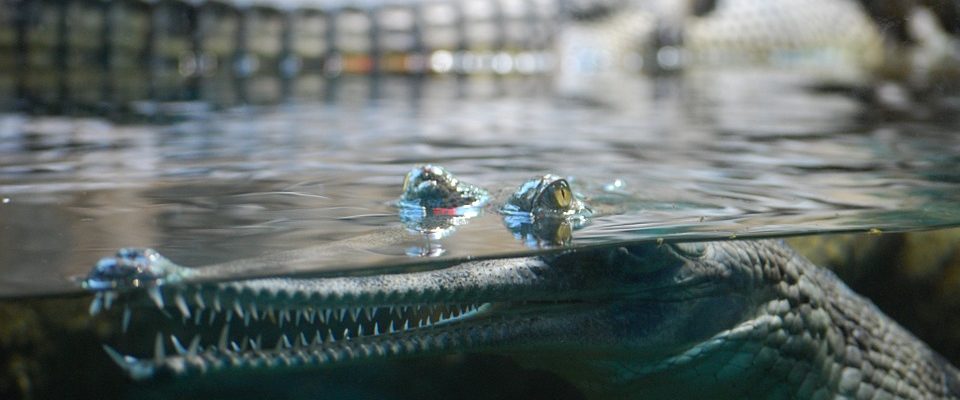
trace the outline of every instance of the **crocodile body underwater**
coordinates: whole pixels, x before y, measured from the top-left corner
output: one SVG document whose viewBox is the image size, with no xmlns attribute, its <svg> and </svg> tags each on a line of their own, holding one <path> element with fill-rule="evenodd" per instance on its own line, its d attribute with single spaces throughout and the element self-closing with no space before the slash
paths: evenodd
<svg viewBox="0 0 960 400">
<path fill-rule="evenodd" d="M 836 276 L 806 260 L 779 240 L 704 242 L 644 242 L 585 248 L 562 247 L 536 256 L 467 261 L 428 270 L 387 272 L 355 276 L 291 276 L 217 281 L 216 275 L 180 266 L 149 249 L 126 249 L 100 262 L 85 282 L 96 293 L 90 312 L 109 314 L 122 309 L 123 341 L 104 346 L 108 354 L 135 380 L 264 371 L 298 371 L 386 359 L 467 352 L 509 355 L 523 364 L 562 375 L 589 396 L 600 398 L 960 398 L 960 372 L 865 299 L 851 291 Z M 549 175 L 524 184 L 503 210 L 529 213 L 533 224 L 555 217 L 582 217 L 584 208 L 565 180 Z M 435 204 L 443 209 L 476 203 L 478 192 L 439 169 L 426 165 L 407 174 L 402 201 L 447 198 Z M 255 268 L 256 261 L 245 260 L 243 268 Z"/>
<path fill-rule="evenodd" d="M 645 243 L 612 248 L 584 249 L 542 256 L 466 262 L 437 270 L 353 277 L 256 279 L 205 283 L 170 282 L 143 290 L 101 292 L 94 304 L 101 308 L 124 304 L 126 318 L 140 318 L 159 308 L 164 315 L 153 338 L 152 354 L 123 355 L 113 348 L 107 350 L 132 377 L 140 379 L 266 368 L 300 368 L 383 358 L 470 351 L 508 354 L 568 378 L 586 392 L 600 397 L 673 398 L 696 396 L 715 398 L 820 398 L 838 396 L 853 398 L 956 398 L 960 392 L 959 371 L 827 271 L 815 266 L 778 241 L 727 241 L 698 243 Z M 128 259 L 160 265 L 170 262 L 150 252 L 124 254 Z"/>
</svg>

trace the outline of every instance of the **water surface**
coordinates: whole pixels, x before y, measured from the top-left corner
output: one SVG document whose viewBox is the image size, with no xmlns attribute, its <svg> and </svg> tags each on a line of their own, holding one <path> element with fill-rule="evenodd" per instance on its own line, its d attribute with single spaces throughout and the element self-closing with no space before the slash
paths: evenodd
<svg viewBox="0 0 960 400">
<path fill-rule="evenodd" d="M 114 118 L 99 116 L 45 116 L 6 112 L 0 116 L 0 297 L 78 291 L 74 277 L 85 274 L 96 260 L 126 246 L 152 247 L 182 265 L 198 266 L 338 241 L 377 231 L 404 229 L 393 203 L 399 194 L 403 175 L 416 164 L 435 163 L 503 198 L 525 180 L 548 172 L 567 177 L 597 215 L 574 234 L 570 245 L 599 245 L 633 240 L 740 238 L 835 232 L 888 232 L 960 225 L 960 139 L 956 134 L 960 113 L 881 109 L 844 92 L 817 90 L 818 79 L 800 74 L 751 70 L 694 72 L 667 78 L 620 77 L 616 84 L 571 93 L 554 90 L 549 79 L 489 78 L 343 78 L 318 83 L 318 88 L 277 104 L 239 106 L 195 103 L 141 104 L 144 114 Z M 410 233 L 406 240 L 343 256 L 307 260 L 296 268 L 335 273 L 451 259 L 504 256 L 541 251 L 507 229 L 493 207 L 443 239 L 429 239 Z"/>
</svg>

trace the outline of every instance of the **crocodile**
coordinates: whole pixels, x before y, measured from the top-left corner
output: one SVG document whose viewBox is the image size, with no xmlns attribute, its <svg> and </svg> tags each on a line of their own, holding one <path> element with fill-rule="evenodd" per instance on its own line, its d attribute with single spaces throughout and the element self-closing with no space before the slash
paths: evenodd
<svg viewBox="0 0 960 400">
<path fill-rule="evenodd" d="M 278 371 L 330 367 L 373 360 L 466 352 L 503 354 L 567 378 L 589 396 L 604 398 L 960 398 L 960 371 L 862 297 L 847 288 L 835 275 L 803 258 L 779 240 L 703 242 L 634 242 L 595 247 L 561 247 L 535 256 L 467 261 L 428 270 L 395 271 L 351 276 L 290 276 L 220 281 L 198 279 L 152 250 L 127 250 L 100 263 L 87 282 L 112 283 L 87 287 L 98 290 L 90 310 L 97 313 L 122 307 L 127 342 L 103 348 L 132 377 L 139 380 L 270 369 Z M 567 193 L 551 192 L 533 203 L 547 207 L 574 203 Z M 532 188 L 552 186 L 534 182 L 520 187 Z"/>
</svg>

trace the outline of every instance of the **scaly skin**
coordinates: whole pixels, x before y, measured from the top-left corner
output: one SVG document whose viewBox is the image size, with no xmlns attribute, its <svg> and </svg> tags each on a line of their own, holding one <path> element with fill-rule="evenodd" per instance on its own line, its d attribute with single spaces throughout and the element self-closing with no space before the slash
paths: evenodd
<svg viewBox="0 0 960 400">
<path fill-rule="evenodd" d="M 255 279 L 216 283 L 165 283 L 151 289 L 101 292 L 94 304 L 121 303 L 130 310 L 132 330 L 148 337 L 157 329 L 155 345 L 108 351 L 134 378 L 221 372 L 242 369 L 308 367 L 378 358 L 469 351 L 504 353 L 565 376 L 588 393 L 602 397 L 665 398 L 821 398 L 836 395 L 852 398 L 956 398 L 960 392 L 957 370 L 827 271 L 803 259 L 779 241 L 732 241 L 703 243 L 638 244 L 615 248 L 585 249 L 535 257 L 468 262 L 438 270 L 352 277 Z M 186 338 L 197 335 L 191 346 L 174 339 L 176 351 L 167 355 L 166 333 Z M 152 313 L 159 305 L 167 315 L 184 314 L 184 324 Z"/>
<path fill-rule="evenodd" d="M 90 310 L 95 315 L 119 302 L 123 304 L 123 330 L 129 340 L 120 351 L 106 346 L 107 352 L 135 379 L 266 368 L 301 368 L 390 357 L 469 351 L 505 353 L 563 375 L 592 395 L 617 398 L 821 398 L 837 396 L 856 398 L 955 398 L 960 391 L 957 370 L 832 275 L 799 256 L 780 241 L 743 241 L 737 242 L 638 244 L 589 249 L 575 249 L 534 257 L 467 262 L 436 270 L 351 277 L 294 277 L 207 282 L 194 270 L 179 266 L 151 250 L 126 249 L 100 262 L 85 282 L 89 289 L 99 290 Z M 548 174 L 523 184 L 501 209 L 507 219 L 520 217 L 531 224 L 585 217 L 589 210 L 576 198 L 565 180 Z M 477 189 L 462 183 L 438 167 L 424 166 L 408 173 L 400 203 L 402 208 L 448 209 L 475 202 Z M 284 257 L 244 261 L 244 265 L 273 264 Z M 142 337 L 154 338 L 153 343 L 136 343 Z M 167 337 L 177 352 L 168 354 Z M 182 324 L 170 317 L 180 313 Z"/>
</svg>

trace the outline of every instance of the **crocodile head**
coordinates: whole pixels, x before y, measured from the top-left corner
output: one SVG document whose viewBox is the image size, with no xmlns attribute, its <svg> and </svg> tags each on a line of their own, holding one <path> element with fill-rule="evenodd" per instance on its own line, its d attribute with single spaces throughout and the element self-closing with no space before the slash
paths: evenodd
<svg viewBox="0 0 960 400">
<path fill-rule="evenodd" d="M 320 367 L 380 358 L 472 351 L 510 354 L 578 380 L 594 379 L 588 371 L 629 365 L 633 374 L 667 368 L 694 347 L 743 320 L 751 300 L 742 290 L 741 267 L 709 245 L 648 243 L 611 248 L 571 250 L 535 257 L 472 261 L 436 270 L 347 277 L 290 277 L 213 282 L 180 281 L 145 288 L 113 289 L 97 294 L 103 309 L 123 310 L 124 339 L 106 350 L 135 379 L 247 370 Z M 623 379 L 620 369 L 615 373 L 602 372 L 595 375 Z"/>
<path fill-rule="evenodd" d="M 440 166 L 424 165 L 413 169 L 406 175 L 403 183 L 401 196 L 399 202 L 401 207 L 433 210 L 442 209 L 476 208 L 481 207 L 488 201 L 489 195 L 486 191 L 474 185 L 462 181 Z"/>
<path fill-rule="evenodd" d="M 569 244 L 572 238 L 572 231 L 584 225 L 591 212 L 577 196 L 566 179 L 550 174 L 524 182 L 503 205 L 500 209 L 505 224 L 515 235 L 518 239 L 522 240 L 530 247 L 546 247 Z"/>
<path fill-rule="evenodd" d="M 424 165 L 412 169 L 404 178 L 401 196 L 397 203 L 401 220 L 406 227 L 412 231 L 427 235 L 432 238 L 439 238 L 451 234 L 456 227 L 465 223 L 471 218 L 479 216 L 490 197 L 488 192 L 477 186 L 462 181 L 442 167 L 431 165 Z"/>
<path fill-rule="evenodd" d="M 122 248 L 112 257 L 107 257 L 99 260 L 82 284 L 87 289 L 96 290 L 119 289 L 157 286 L 164 283 L 174 283 L 190 275 L 190 270 L 178 266 L 152 249 L 132 248 Z"/>
</svg>

